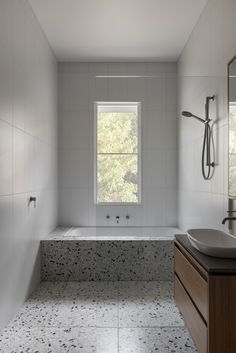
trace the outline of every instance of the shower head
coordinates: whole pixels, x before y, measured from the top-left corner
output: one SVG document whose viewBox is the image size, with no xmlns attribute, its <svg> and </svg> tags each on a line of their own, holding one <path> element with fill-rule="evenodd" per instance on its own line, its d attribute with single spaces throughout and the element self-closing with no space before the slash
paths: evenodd
<svg viewBox="0 0 236 353">
<path fill-rule="evenodd" d="M 194 115 L 192 113 L 187 111 L 183 111 L 182 114 L 184 117 L 191 117 Z"/>
<path fill-rule="evenodd" d="M 183 111 L 182 114 L 184 117 L 192 117 L 196 119 L 205 124 L 211 120 L 205 120 L 195 115 L 190 112 L 186 111 Z"/>
</svg>

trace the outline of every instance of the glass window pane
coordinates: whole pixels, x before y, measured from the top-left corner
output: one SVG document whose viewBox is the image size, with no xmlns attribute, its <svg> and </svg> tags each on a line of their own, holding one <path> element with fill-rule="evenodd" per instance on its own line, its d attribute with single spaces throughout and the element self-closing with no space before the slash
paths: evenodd
<svg viewBox="0 0 236 353">
<path fill-rule="evenodd" d="M 97 122 L 97 153 L 137 153 L 138 139 L 138 123 L 137 114 L 134 112 L 99 112 Z"/>
<path fill-rule="evenodd" d="M 138 203 L 138 155 L 98 155 L 97 164 L 97 202 L 100 203 L 106 202 L 117 203 Z"/>
<path fill-rule="evenodd" d="M 229 154 L 229 195 L 235 196 L 236 194 L 236 154 Z"/>
</svg>

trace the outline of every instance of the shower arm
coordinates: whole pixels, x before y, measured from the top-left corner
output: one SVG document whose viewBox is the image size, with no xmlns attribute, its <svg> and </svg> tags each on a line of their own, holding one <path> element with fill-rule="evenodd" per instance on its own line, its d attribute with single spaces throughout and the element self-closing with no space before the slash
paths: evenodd
<svg viewBox="0 0 236 353">
<path fill-rule="evenodd" d="M 193 117 L 201 122 L 205 124 L 206 122 L 206 120 L 204 120 L 201 118 L 193 114 L 192 113 L 192 117 Z"/>
</svg>

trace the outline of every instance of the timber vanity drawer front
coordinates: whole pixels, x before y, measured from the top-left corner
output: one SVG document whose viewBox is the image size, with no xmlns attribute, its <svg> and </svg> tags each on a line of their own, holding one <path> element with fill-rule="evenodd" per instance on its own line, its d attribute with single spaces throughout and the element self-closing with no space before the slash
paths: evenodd
<svg viewBox="0 0 236 353">
<path fill-rule="evenodd" d="M 175 244 L 175 272 L 187 292 L 206 322 L 208 321 L 208 286 L 207 282 L 199 272 L 189 260 L 179 249 Z"/>
<path fill-rule="evenodd" d="M 207 346 L 207 327 L 205 323 L 198 312 L 182 285 L 177 276 L 175 276 L 175 298 L 176 302 L 188 325 L 187 325 L 194 341 L 195 341 L 197 347 L 200 353 L 208 353 Z"/>
<path fill-rule="evenodd" d="M 199 353 L 236 353 L 236 259 L 222 259 L 210 257 L 202 254 L 192 247 L 186 235 L 176 236 L 175 247 L 175 299 L 197 348 Z"/>
</svg>

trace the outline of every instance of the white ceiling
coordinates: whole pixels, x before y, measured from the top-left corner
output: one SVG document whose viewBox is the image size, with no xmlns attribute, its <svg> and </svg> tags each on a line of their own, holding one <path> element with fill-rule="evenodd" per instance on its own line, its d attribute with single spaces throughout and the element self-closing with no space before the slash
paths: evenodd
<svg viewBox="0 0 236 353">
<path fill-rule="evenodd" d="M 112 61 L 133 60 L 138 61 L 147 60 L 151 61 L 164 60 L 176 60 L 180 54 L 191 32 L 208 0 L 29 0 L 36 15 L 58 59 L 62 61 L 98 61 Z"/>
</svg>

